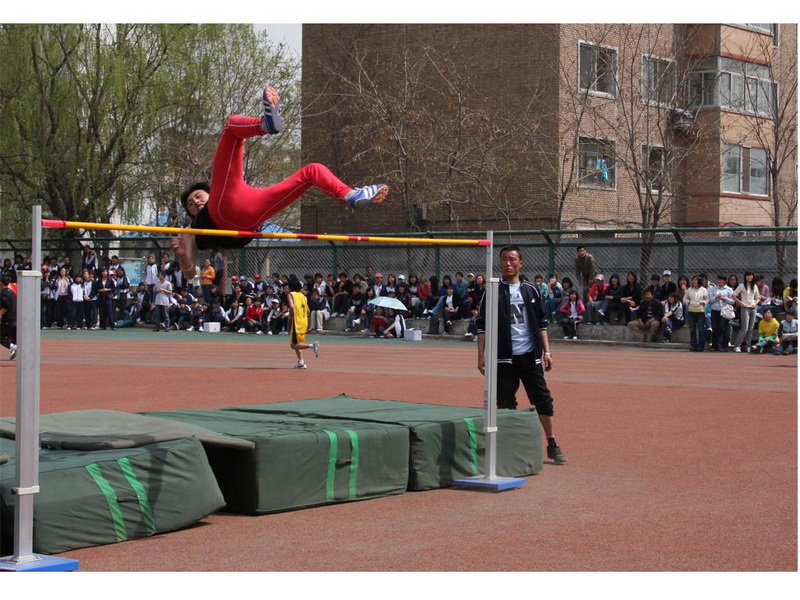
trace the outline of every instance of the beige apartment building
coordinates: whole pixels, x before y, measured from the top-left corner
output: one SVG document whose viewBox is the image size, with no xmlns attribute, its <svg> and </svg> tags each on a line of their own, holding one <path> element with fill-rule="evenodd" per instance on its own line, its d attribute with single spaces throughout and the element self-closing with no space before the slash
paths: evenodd
<svg viewBox="0 0 800 600">
<path fill-rule="evenodd" d="M 321 161 L 354 185 L 385 181 L 393 190 L 381 209 L 355 212 L 313 195 L 302 201 L 302 230 L 310 232 L 396 232 L 463 230 L 545 229 L 796 225 L 797 193 L 797 24 L 373 24 L 365 25 L 303 25 L 303 162 Z"/>
</svg>

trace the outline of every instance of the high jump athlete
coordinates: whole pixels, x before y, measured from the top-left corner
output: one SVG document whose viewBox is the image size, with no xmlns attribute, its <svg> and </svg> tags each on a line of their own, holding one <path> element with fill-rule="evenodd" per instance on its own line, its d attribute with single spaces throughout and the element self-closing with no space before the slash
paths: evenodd
<svg viewBox="0 0 800 600">
<path fill-rule="evenodd" d="M 186 189 L 181 196 L 181 202 L 192 219 L 190 227 L 202 229 L 227 229 L 241 231 L 255 231 L 268 218 L 291 204 L 312 187 L 317 187 L 323 192 L 354 208 L 383 202 L 390 190 L 386 184 L 377 184 L 355 189 L 341 182 L 324 164 L 308 163 L 282 182 L 263 188 L 255 188 L 248 185 L 243 179 L 243 152 L 245 139 L 268 134 L 277 134 L 285 129 L 279 113 L 279 95 L 273 87 L 267 85 L 262 96 L 263 113 L 261 119 L 240 115 L 233 115 L 228 119 L 217 146 L 212 165 L 211 183 L 198 182 Z M 199 249 L 222 248 L 239 248 L 248 244 L 253 238 L 245 237 L 224 237 L 184 234 L 171 239 L 171 249 L 179 259 L 182 272 L 188 280 L 195 276 Z"/>
</svg>

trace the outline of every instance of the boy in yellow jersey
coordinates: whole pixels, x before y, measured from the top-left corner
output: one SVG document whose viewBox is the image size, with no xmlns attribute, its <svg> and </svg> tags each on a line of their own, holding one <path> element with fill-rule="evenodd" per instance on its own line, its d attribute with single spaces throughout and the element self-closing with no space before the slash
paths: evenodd
<svg viewBox="0 0 800 600">
<path fill-rule="evenodd" d="M 308 321 L 309 309 L 306 297 L 301 291 L 302 285 L 298 279 L 291 279 L 289 283 L 290 292 L 287 297 L 288 305 L 291 312 L 290 323 L 290 346 L 295 352 L 298 358 L 298 363 L 293 367 L 296 369 L 306 369 L 307 367 L 303 359 L 302 351 L 309 348 L 314 352 L 315 356 L 319 357 L 319 343 L 316 342 L 309 344 L 305 342 L 305 337 L 308 327 Z"/>
</svg>

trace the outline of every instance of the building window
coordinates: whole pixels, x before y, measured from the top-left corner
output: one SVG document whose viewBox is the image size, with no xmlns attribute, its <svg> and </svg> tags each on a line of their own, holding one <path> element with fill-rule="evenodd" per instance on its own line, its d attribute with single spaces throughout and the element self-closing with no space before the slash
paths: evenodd
<svg viewBox="0 0 800 600">
<path fill-rule="evenodd" d="M 762 67 L 740 62 L 728 61 L 723 70 L 712 72 L 693 72 L 690 79 L 690 102 L 693 107 L 718 107 L 738 112 L 770 117 L 774 114 L 775 104 L 775 85 Z"/>
<path fill-rule="evenodd" d="M 767 161 L 767 153 L 765 149 L 726 144 L 723 153 L 723 192 L 729 192 L 769 196 L 769 181 Z"/>
<path fill-rule="evenodd" d="M 675 69 L 672 61 L 650 57 L 643 57 L 642 64 L 642 100 L 645 102 L 651 102 L 665 105 L 670 104 L 674 101 L 675 89 Z"/>
<path fill-rule="evenodd" d="M 595 187 L 609 189 L 616 189 L 614 146 L 613 142 L 598 139 L 581 137 L 579 141 L 579 164 L 578 185 L 585 187 Z"/>
<path fill-rule="evenodd" d="M 723 155 L 723 192 L 735 192 L 737 193 L 741 191 L 741 176 L 740 172 L 741 152 L 741 148 L 738 146 L 725 144 Z"/>
<path fill-rule="evenodd" d="M 616 93 L 615 81 L 616 63 L 616 49 L 584 43 L 579 43 L 579 83 L 581 90 L 612 96 Z"/>
<path fill-rule="evenodd" d="M 666 190 L 667 186 L 666 181 L 666 155 L 664 147 L 650 146 L 642 146 L 642 160 L 643 172 L 642 170 L 644 188 L 649 190 L 655 193 L 659 193 Z"/>
<path fill-rule="evenodd" d="M 775 28 L 774 24 L 768 23 L 745 23 L 744 26 L 753 29 L 757 30 L 762 33 L 769 34 L 773 34 Z"/>
</svg>

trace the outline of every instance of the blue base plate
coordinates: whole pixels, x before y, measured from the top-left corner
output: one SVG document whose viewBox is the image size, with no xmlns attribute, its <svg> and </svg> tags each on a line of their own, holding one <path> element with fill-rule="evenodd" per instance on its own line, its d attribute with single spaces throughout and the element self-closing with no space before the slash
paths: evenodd
<svg viewBox="0 0 800 600">
<path fill-rule="evenodd" d="M 73 559 L 52 557 L 45 555 L 34 554 L 35 560 L 20 562 L 13 562 L 14 556 L 9 556 L 0 558 L 0 572 L 10 571 L 19 572 L 35 572 L 40 571 L 59 572 L 76 571 L 79 567 L 79 562 Z"/>
<path fill-rule="evenodd" d="M 481 475 L 453 481 L 455 487 L 474 487 L 483 489 L 487 489 L 495 491 L 502 491 L 510 489 L 514 489 L 522 486 L 525 480 L 520 478 L 498 477 L 491 478 Z"/>
</svg>

